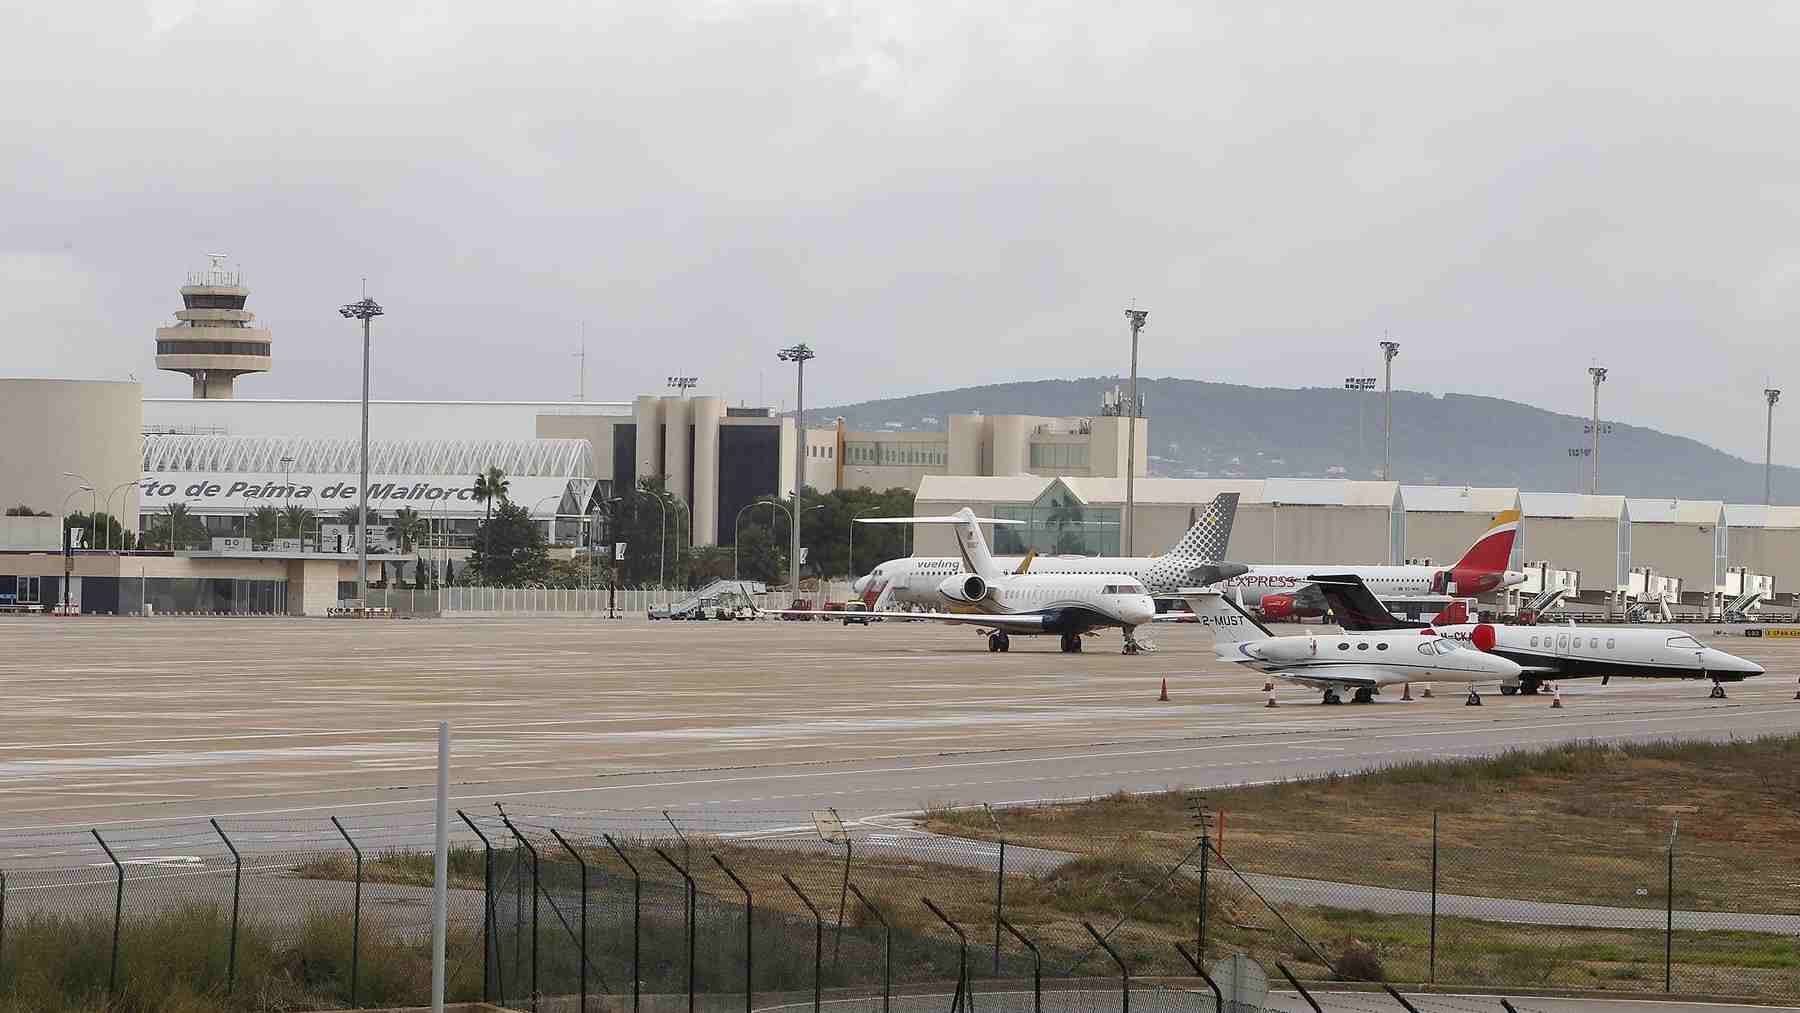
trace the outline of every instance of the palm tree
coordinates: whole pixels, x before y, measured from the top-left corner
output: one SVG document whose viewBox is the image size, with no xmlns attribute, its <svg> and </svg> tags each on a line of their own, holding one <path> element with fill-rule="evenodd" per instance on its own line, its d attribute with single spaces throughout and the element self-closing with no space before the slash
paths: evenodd
<svg viewBox="0 0 1800 1013">
<path fill-rule="evenodd" d="M 357 531 L 361 519 L 358 506 L 350 506 L 342 509 L 336 517 L 337 522 L 350 528 L 353 532 Z M 367 510 L 366 523 L 372 531 L 383 522 L 378 511 L 372 508 Z M 353 538 L 352 547 L 356 544 Z"/>
<path fill-rule="evenodd" d="M 483 531 L 487 530 L 494 499 L 506 500 L 510 484 L 503 470 L 497 466 L 490 465 L 485 472 L 474 477 L 473 497 L 484 505 Z M 488 548 L 491 554 L 491 533 Z"/>
<path fill-rule="evenodd" d="M 425 518 L 411 507 L 403 507 L 396 511 L 393 521 L 387 528 L 388 537 L 398 542 L 400 554 L 406 554 L 411 552 L 415 543 L 424 535 L 427 526 Z"/>
<path fill-rule="evenodd" d="M 307 532 L 315 529 L 315 517 L 313 511 L 303 506 L 295 504 L 285 507 L 282 511 L 282 528 L 294 530 L 304 546 L 304 537 Z"/>
<path fill-rule="evenodd" d="M 282 511 L 274 506 L 265 505 L 257 508 L 250 517 L 250 532 L 253 542 L 266 545 L 276 540 L 286 519 Z"/>
<path fill-rule="evenodd" d="M 165 530 L 166 547 L 171 551 L 189 546 L 205 536 L 205 528 L 202 522 L 191 514 L 186 504 L 181 502 L 169 504 L 166 511 Z"/>
</svg>

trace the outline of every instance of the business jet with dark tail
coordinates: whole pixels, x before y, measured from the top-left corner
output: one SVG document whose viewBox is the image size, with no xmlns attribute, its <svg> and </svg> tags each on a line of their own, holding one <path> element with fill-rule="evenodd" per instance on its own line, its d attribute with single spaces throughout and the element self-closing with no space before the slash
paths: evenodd
<svg viewBox="0 0 1800 1013">
<path fill-rule="evenodd" d="M 1138 627 L 1156 620 L 1155 603 L 1137 579 L 1121 573 L 1006 572 L 991 554 L 979 526 L 983 523 L 1020 523 L 978 518 L 966 507 L 950 517 L 908 518 L 911 523 L 950 524 L 955 530 L 962 559 L 959 571 L 938 580 L 934 604 L 945 611 L 913 612 L 860 612 L 859 617 L 925 621 L 974 626 L 988 638 L 989 652 L 1007 653 L 1013 635 L 1059 635 L 1063 653 L 1081 652 L 1083 637 L 1103 628 L 1120 628 L 1124 639 L 1124 653 L 1136 654 L 1149 648 L 1134 636 Z M 790 610 L 773 614 L 843 618 L 843 612 Z"/>
<path fill-rule="evenodd" d="M 1629 627 L 1526 626 L 1460 623 L 1416 623 L 1394 617 L 1356 575 L 1323 573 L 1312 576 L 1328 603 L 1334 618 L 1346 631 L 1384 633 L 1409 629 L 1432 633 L 1472 644 L 1488 654 L 1515 662 L 1521 670 L 1519 677 L 1501 684 L 1502 695 L 1538 693 L 1543 683 L 1575 678 L 1600 678 L 1604 686 L 1612 677 L 1702 679 L 1712 681 L 1711 698 L 1725 699 L 1724 684 L 1763 674 L 1765 669 L 1757 663 L 1705 645 L 1689 634 L 1664 629 Z"/>
<path fill-rule="evenodd" d="M 1214 589 L 1192 589 L 1183 594 L 1201 624 L 1213 629 L 1215 654 L 1220 660 L 1248 666 L 1276 678 L 1322 691 L 1324 704 L 1342 704 L 1341 693 L 1351 693 L 1354 703 L 1371 703 L 1380 687 L 1411 682 L 1457 682 L 1469 684 L 1469 704 L 1480 704 L 1477 683 L 1517 680 L 1521 668 L 1509 660 L 1473 650 L 1449 638 L 1412 630 L 1387 634 L 1325 634 L 1275 635 L 1255 620 L 1244 608 Z"/>
</svg>

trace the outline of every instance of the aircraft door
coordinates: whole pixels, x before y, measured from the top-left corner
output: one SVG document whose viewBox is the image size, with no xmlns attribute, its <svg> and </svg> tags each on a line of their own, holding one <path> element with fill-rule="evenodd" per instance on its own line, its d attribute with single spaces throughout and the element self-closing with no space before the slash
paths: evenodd
<svg viewBox="0 0 1800 1013">
<path fill-rule="evenodd" d="M 1431 580 L 1431 593 L 1436 594 L 1448 594 L 1450 589 L 1451 575 L 1450 571 L 1435 571 Z"/>
</svg>

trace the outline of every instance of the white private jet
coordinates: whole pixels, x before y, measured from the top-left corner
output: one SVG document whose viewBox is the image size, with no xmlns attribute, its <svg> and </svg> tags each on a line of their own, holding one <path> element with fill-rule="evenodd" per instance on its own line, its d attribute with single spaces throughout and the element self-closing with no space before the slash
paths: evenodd
<svg viewBox="0 0 1800 1013">
<path fill-rule="evenodd" d="M 1526 626 L 1458 623 L 1430 625 L 1437 634 L 1473 644 L 1483 651 L 1519 664 L 1523 674 L 1501 685 L 1502 695 L 1538 693 L 1543 682 L 1572 678 L 1599 677 L 1604 685 L 1613 677 L 1707 679 L 1713 682 L 1710 698 L 1725 699 L 1724 683 L 1764 674 L 1762 665 L 1702 644 L 1691 635 L 1677 631 L 1631 627 Z M 1417 629 L 1425 625 L 1394 618 L 1363 583 L 1346 574 L 1314 575 L 1336 621 L 1347 631 L 1387 631 Z"/>
<path fill-rule="evenodd" d="M 1213 630 L 1215 655 L 1221 660 L 1248 665 L 1273 677 L 1323 691 L 1322 704 L 1341 704 L 1340 692 L 1352 691 L 1354 703 L 1370 703 L 1381 686 L 1415 682 L 1460 682 L 1470 684 L 1468 704 L 1480 705 L 1476 683 L 1516 681 L 1521 671 L 1518 664 L 1462 645 L 1452 639 L 1417 630 L 1388 634 L 1312 634 L 1277 636 L 1257 622 L 1245 609 L 1214 589 L 1190 589 L 1182 592 L 1199 621 Z"/>
<path fill-rule="evenodd" d="M 1019 573 L 1023 567 L 1040 574 L 1114 575 L 1128 577 L 1145 586 L 1153 596 L 1172 596 L 1182 587 L 1211 583 L 1243 573 L 1248 568 L 1234 564 L 1218 565 L 1228 546 L 1239 499 L 1237 492 L 1217 495 L 1178 542 L 1162 555 L 1137 557 L 1090 557 L 1066 555 L 997 556 L 994 563 L 1005 573 Z M 897 604 L 932 607 L 940 605 L 939 589 L 946 579 L 968 571 L 961 556 L 913 557 L 885 560 L 852 584 L 852 591 L 872 609 L 890 608 Z M 911 518 L 856 518 L 858 524 L 910 524 Z M 1196 569 L 1211 565 L 1212 570 L 1196 574 Z"/>
<path fill-rule="evenodd" d="M 935 603 L 948 611 L 916 612 L 858 612 L 859 617 L 932 621 L 975 626 L 987 635 L 989 652 L 1008 652 L 1011 635 L 1059 635 L 1064 653 L 1080 652 L 1082 637 L 1100 628 L 1119 627 L 1124 636 L 1124 653 L 1136 654 L 1149 648 L 1134 637 L 1136 627 L 1155 620 L 1155 604 L 1139 581 L 1117 573 L 1088 574 L 1045 572 L 1008 573 L 991 554 L 978 526 L 983 523 L 1022 523 L 1014 521 L 979 519 L 966 507 L 950 517 L 905 518 L 906 522 L 953 524 L 962 554 L 960 570 L 938 580 Z M 843 612 L 788 610 L 775 615 L 809 615 L 841 620 Z"/>
</svg>

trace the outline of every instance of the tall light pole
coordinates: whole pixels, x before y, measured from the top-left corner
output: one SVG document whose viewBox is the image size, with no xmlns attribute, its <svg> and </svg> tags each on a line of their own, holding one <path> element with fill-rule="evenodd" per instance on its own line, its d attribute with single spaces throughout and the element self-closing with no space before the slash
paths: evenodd
<svg viewBox="0 0 1800 1013">
<path fill-rule="evenodd" d="M 1773 409 L 1779 399 L 1781 393 L 1780 389 L 1768 388 L 1763 392 L 1767 401 L 1768 411 L 1765 450 L 1765 505 L 1772 505 L 1772 423 Z"/>
<path fill-rule="evenodd" d="M 1578 494 L 1580 488 L 1582 475 L 1585 470 L 1585 463 L 1583 459 L 1589 456 L 1592 448 L 1584 447 L 1571 447 L 1567 451 L 1570 458 L 1575 459 L 1577 466 L 1577 480 L 1574 487 Z"/>
<path fill-rule="evenodd" d="M 1392 481 L 1391 457 L 1392 391 L 1392 362 L 1398 354 L 1400 347 L 1399 343 L 1389 340 L 1382 340 L 1380 344 L 1384 359 L 1385 392 L 1384 423 L 1384 464 L 1382 475 L 1383 481 Z"/>
<path fill-rule="evenodd" d="M 794 499 L 798 509 L 804 484 L 806 453 L 804 421 L 804 367 L 806 362 L 817 355 L 805 342 L 778 351 L 779 361 L 796 363 L 796 406 L 795 419 L 796 437 Z M 792 515 L 790 557 L 790 591 L 793 598 L 800 594 L 801 553 L 801 535 L 797 509 Z"/>
<path fill-rule="evenodd" d="M 365 294 L 362 300 L 340 307 L 340 315 L 347 319 L 356 319 L 362 321 L 363 339 L 363 357 L 361 411 L 360 478 L 357 536 L 358 550 L 358 569 L 357 594 L 359 602 L 367 602 L 367 544 L 366 529 L 369 476 L 368 466 L 371 323 L 373 318 L 384 313 L 381 306 Z"/>
<path fill-rule="evenodd" d="M 1590 480 L 1590 495 L 1597 495 L 1597 487 L 1600 458 L 1599 450 L 1601 430 L 1598 401 L 1600 387 L 1607 377 L 1608 369 L 1595 366 L 1588 369 L 1593 384 L 1593 413 L 1591 425 L 1592 437 Z"/>
<path fill-rule="evenodd" d="M 109 490 L 106 502 L 108 506 L 108 512 L 109 519 L 115 517 L 110 513 L 112 497 L 124 489 L 136 485 L 142 480 L 138 478 L 121 483 Z M 110 539 L 110 529 L 112 525 L 110 522 L 107 526 L 107 539 L 106 548 L 110 551 L 112 547 Z M 123 546 L 125 531 L 120 520 L 121 534 L 121 550 L 126 546 Z"/>
<path fill-rule="evenodd" d="M 1134 521 L 1135 435 L 1139 401 L 1137 387 L 1139 335 L 1146 323 L 1148 311 L 1133 308 L 1125 311 L 1131 334 L 1131 347 L 1127 421 L 1126 502 L 1124 524 L 1124 555 L 1134 555 Z"/>
<path fill-rule="evenodd" d="M 1344 389 L 1360 392 L 1356 396 L 1358 411 L 1359 452 L 1357 461 L 1359 472 L 1366 463 L 1366 448 L 1364 419 L 1366 398 L 1360 393 L 1373 390 L 1377 382 L 1377 378 L 1371 377 L 1347 377 L 1344 381 Z"/>
<path fill-rule="evenodd" d="M 67 520 L 69 500 L 75 495 L 83 491 L 93 494 L 95 490 L 92 486 L 84 483 L 65 496 L 60 517 L 63 534 L 64 577 L 62 583 L 62 596 L 63 612 L 67 613 L 70 603 L 70 585 L 72 577 L 72 550 L 70 542 L 72 535 Z M 67 477 L 77 477 L 69 473 L 63 473 Z"/>
</svg>

